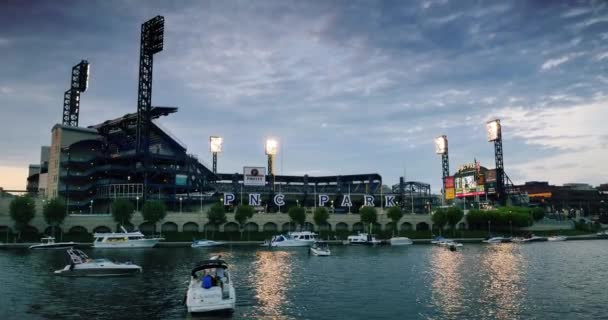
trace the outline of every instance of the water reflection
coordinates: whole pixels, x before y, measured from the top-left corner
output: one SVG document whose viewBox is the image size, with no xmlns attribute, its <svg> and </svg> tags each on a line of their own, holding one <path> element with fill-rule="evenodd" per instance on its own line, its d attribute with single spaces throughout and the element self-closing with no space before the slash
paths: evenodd
<svg viewBox="0 0 608 320">
<path fill-rule="evenodd" d="M 431 257 L 432 291 L 432 298 L 433 304 L 442 309 L 443 313 L 449 317 L 460 314 L 465 306 L 463 304 L 463 300 L 461 289 L 463 285 L 461 279 L 460 268 L 462 261 L 462 251 L 453 252 L 443 248 L 435 247 L 433 250 Z"/>
<path fill-rule="evenodd" d="M 488 246 L 485 251 L 481 256 L 480 263 L 482 276 L 480 278 L 481 282 L 480 299 L 483 312 L 487 318 L 498 319 L 516 319 L 521 317 L 521 307 L 525 302 L 525 293 L 523 281 L 523 276 L 526 272 L 526 268 L 527 264 L 522 263 L 523 259 L 519 252 L 519 246 L 512 244 L 502 244 L 498 245 Z"/>
<path fill-rule="evenodd" d="M 251 282 L 255 287 L 256 298 L 258 302 L 257 309 L 255 314 L 276 319 L 287 319 L 282 310 L 285 307 L 287 290 L 290 280 L 289 274 L 291 269 L 291 255 L 294 253 L 287 251 L 258 251 L 256 254 L 256 259 L 253 264 L 253 272 L 249 273 Z"/>
</svg>

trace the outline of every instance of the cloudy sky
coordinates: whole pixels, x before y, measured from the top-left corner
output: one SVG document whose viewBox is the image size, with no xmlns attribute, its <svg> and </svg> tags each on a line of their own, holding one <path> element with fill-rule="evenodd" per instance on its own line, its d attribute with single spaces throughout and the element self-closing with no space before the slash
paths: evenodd
<svg viewBox="0 0 608 320">
<path fill-rule="evenodd" d="M 552 183 L 585 182 L 595 185 L 608 182 L 608 45 L 608 4 L 600 1 L 281 1 L 4 1 L 0 5 L 0 187 L 24 189 L 27 164 L 39 162 L 39 146 L 50 144 L 50 128 L 61 119 L 63 92 L 68 89 L 70 68 L 84 58 L 91 63 L 90 89 L 81 96 L 81 126 L 86 126 L 136 111 L 140 24 L 156 15 L 165 15 L 165 50 L 155 56 L 153 105 L 180 107 L 178 113 L 162 119 L 162 124 L 189 147 L 189 152 L 210 163 L 208 136 L 219 135 L 225 137 L 224 152 L 219 159 L 220 172 L 240 172 L 244 165 L 265 165 L 263 145 L 266 136 L 280 140 L 280 154 L 276 164 L 277 173 L 320 175 L 380 172 L 387 184 L 396 183 L 405 170 L 407 179 L 430 182 L 434 190 L 440 189 L 441 161 L 434 153 L 433 138 L 444 133 L 449 137 L 451 169 L 477 158 L 483 166 L 493 167 L 493 146 L 485 140 L 484 123 L 493 118 L 502 119 L 506 173 L 517 183 L 532 180 L 547 180 Z"/>
</svg>

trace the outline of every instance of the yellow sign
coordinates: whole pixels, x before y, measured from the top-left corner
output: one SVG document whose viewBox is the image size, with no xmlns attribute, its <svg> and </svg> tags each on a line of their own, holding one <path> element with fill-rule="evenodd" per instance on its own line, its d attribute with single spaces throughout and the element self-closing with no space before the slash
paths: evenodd
<svg viewBox="0 0 608 320">
<path fill-rule="evenodd" d="M 545 192 L 547 193 L 543 193 L 529 194 L 530 199 L 531 198 L 550 198 L 552 197 L 552 193 L 550 192 Z"/>
<path fill-rule="evenodd" d="M 445 193 L 446 200 L 451 200 L 455 198 L 455 192 L 454 188 L 447 188 L 446 191 L 446 195 Z"/>
</svg>

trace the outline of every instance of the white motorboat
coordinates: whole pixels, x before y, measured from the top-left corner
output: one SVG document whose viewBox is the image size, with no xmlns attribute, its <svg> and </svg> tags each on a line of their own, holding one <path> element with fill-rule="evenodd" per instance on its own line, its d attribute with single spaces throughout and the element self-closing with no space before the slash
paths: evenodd
<svg viewBox="0 0 608 320">
<path fill-rule="evenodd" d="M 67 252 L 71 260 L 70 264 L 61 269 L 54 272 L 56 275 L 72 277 L 98 277 L 121 276 L 128 276 L 143 272 L 140 266 L 128 262 L 122 263 L 115 262 L 107 259 L 91 259 L 82 251 L 75 249 L 68 249 Z"/>
<path fill-rule="evenodd" d="M 519 237 L 514 238 L 513 237 L 512 242 L 517 243 L 522 243 L 537 242 L 541 242 L 549 240 L 547 239 L 549 238 L 532 235 L 530 236 L 525 238 Z"/>
<path fill-rule="evenodd" d="M 566 241 L 567 239 L 567 237 L 565 236 L 552 236 L 547 238 L 547 241 Z"/>
<path fill-rule="evenodd" d="M 441 236 L 438 236 L 431 240 L 431 244 L 435 244 L 438 245 L 447 241 L 452 241 L 449 239 L 445 238 Z"/>
<path fill-rule="evenodd" d="M 212 240 L 201 239 L 199 240 L 194 240 L 192 244 L 191 245 L 192 248 L 207 247 L 211 247 L 223 245 L 226 243 L 222 242 L 214 241 Z"/>
<path fill-rule="evenodd" d="M 292 232 L 275 236 L 270 240 L 269 246 L 274 247 L 304 247 L 311 246 L 316 240 L 316 234 L 312 232 L 308 231 L 303 231 L 299 232 Z"/>
<path fill-rule="evenodd" d="M 140 231 L 128 232 L 121 226 L 122 232 L 116 233 L 95 233 L 94 236 L 95 239 L 93 243 L 93 248 L 150 248 L 156 246 L 157 243 L 164 239 L 161 237 L 146 238 Z"/>
<path fill-rule="evenodd" d="M 376 239 L 372 234 L 365 233 L 361 233 L 361 232 L 356 235 L 352 235 L 348 236 L 346 241 L 344 242 L 345 244 L 356 245 L 376 245 L 381 243 L 381 241 Z"/>
<path fill-rule="evenodd" d="M 414 242 L 410 239 L 406 237 L 392 237 L 390 240 L 390 244 L 393 246 L 397 246 L 412 245 L 413 243 Z"/>
<path fill-rule="evenodd" d="M 48 236 L 50 237 L 45 237 L 40 239 L 40 244 L 31 245 L 28 249 L 65 249 L 74 247 L 76 244 L 73 242 L 55 242 L 55 238 Z"/>
<path fill-rule="evenodd" d="M 189 313 L 199 313 L 224 310 L 232 312 L 235 308 L 236 300 L 235 290 L 233 284 L 232 279 L 228 270 L 228 265 L 219 255 L 208 260 L 202 261 L 196 264 L 192 270 L 190 281 L 186 295 L 185 303 Z"/>
<path fill-rule="evenodd" d="M 492 237 L 488 239 L 482 241 L 482 242 L 490 244 L 496 244 L 512 242 L 510 241 L 513 239 L 500 236 L 496 236 L 498 237 Z"/>
<path fill-rule="evenodd" d="M 450 239 L 445 239 L 445 240 L 438 243 L 436 244 L 443 247 L 463 247 L 463 244 Z"/>
<path fill-rule="evenodd" d="M 604 237 L 608 236 L 608 230 L 602 230 L 604 231 L 597 232 L 596 236 L 597 235 L 599 237 Z"/>
<path fill-rule="evenodd" d="M 310 248 L 310 254 L 317 256 L 330 256 L 331 252 L 328 243 L 323 241 L 316 241 Z"/>
</svg>

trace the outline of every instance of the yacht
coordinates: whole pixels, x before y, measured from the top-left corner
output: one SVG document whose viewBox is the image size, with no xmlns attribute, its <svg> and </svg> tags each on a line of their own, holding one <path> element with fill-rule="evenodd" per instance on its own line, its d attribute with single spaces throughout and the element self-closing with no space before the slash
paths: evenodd
<svg viewBox="0 0 608 320">
<path fill-rule="evenodd" d="M 186 295 L 185 303 L 189 313 L 199 313 L 224 310 L 232 312 L 235 308 L 236 298 L 234 286 L 229 272 L 227 263 L 223 260 L 220 260 L 221 256 L 215 256 L 207 260 L 196 263 L 194 267 L 191 271 L 191 276 Z"/>
<path fill-rule="evenodd" d="M 38 244 L 32 245 L 28 248 L 30 249 L 65 249 L 74 247 L 76 244 L 73 242 L 55 242 L 55 238 L 50 236 L 49 237 L 45 237 L 40 239 L 40 243 Z"/>
<path fill-rule="evenodd" d="M 155 246 L 160 241 L 164 239 L 160 237 L 146 238 L 140 231 L 128 232 L 125 228 L 121 226 L 122 232 L 114 233 L 95 233 L 94 236 L 95 239 L 93 243 L 93 248 L 150 248 Z"/>
<path fill-rule="evenodd" d="M 273 237 L 269 243 L 269 246 L 274 247 L 303 247 L 312 245 L 316 240 L 316 234 L 312 232 L 308 231 L 303 231 L 299 232 L 290 232 L 286 234 L 277 235 Z"/>
<path fill-rule="evenodd" d="M 506 243 L 511 242 L 512 239 L 510 238 L 499 236 L 495 236 L 497 237 L 491 237 L 482 241 L 482 242 L 490 244 L 495 244 Z"/>
<path fill-rule="evenodd" d="M 348 236 L 346 242 L 345 240 L 345 244 L 356 245 L 376 245 L 381 243 L 381 241 L 376 239 L 372 234 L 364 233 L 359 232 L 357 235 L 352 235 Z"/>
<path fill-rule="evenodd" d="M 219 246 L 225 244 L 224 242 L 212 241 L 214 240 L 199 239 L 201 240 L 194 240 L 192 244 L 191 245 L 192 248 L 206 247 L 210 247 Z"/>
<path fill-rule="evenodd" d="M 56 275 L 72 277 L 97 277 L 120 276 L 128 276 L 143 272 L 140 266 L 128 262 L 122 263 L 115 262 L 107 259 L 91 259 L 82 251 L 75 249 L 68 249 L 67 252 L 71 260 L 70 264 L 61 269 L 54 272 Z"/>
<path fill-rule="evenodd" d="M 390 244 L 393 246 L 413 245 L 413 241 L 410 239 L 406 237 L 394 237 L 390 239 Z"/>
<path fill-rule="evenodd" d="M 323 241 L 316 241 L 310 248 L 310 254 L 317 256 L 330 256 L 331 254 L 328 243 Z"/>
</svg>

